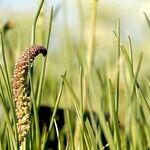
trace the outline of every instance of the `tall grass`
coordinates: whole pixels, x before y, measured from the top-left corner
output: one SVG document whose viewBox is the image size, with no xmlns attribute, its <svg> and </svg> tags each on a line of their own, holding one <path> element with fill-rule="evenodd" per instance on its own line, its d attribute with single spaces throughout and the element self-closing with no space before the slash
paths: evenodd
<svg viewBox="0 0 150 150">
<path fill-rule="evenodd" d="M 50 59 L 52 54 L 49 47 L 51 43 L 51 32 L 56 27 L 53 25 L 55 21 L 54 12 L 55 14 L 55 8 L 51 7 L 49 18 L 48 30 L 45 31 L 47 36 L 42 43 L 49 51 L 47 56 L 41 60 L 40 57 L 29 70 L 29 74 L 31 93 L 31 97 L 33 110 L 31 116 L 31 128 L 27 136 L 25 143 L 20 148 L 18 141 L 14 100 L 12 96 L 12 87 L 11 83 L 12 77 L 12 71 L 11 64 L 7 61 L 8 55 L 5 45 L 4 32 L 0 34 L 1 36 L 1 54 L 2 56 L 0 62 L 0 100 L 4 116 L 0 121 L 1 126 L 0 131 L 0 149 L 4 150 L 7 149 L 13 150 L 22 149 L 41 150 L 48 149 L 49 145 L 48 144 L 52 139 L 53 133 L 56 132 L 55 137 L 58 141 L 57 145 L 58 149 L 66 149 L 77 150 L 75 149 L 88 150 L 102 149 L 123 150 L 150 149 L 150 108 L 149 104 L 150 94 L 150 83 L 149 79 L 141 79 L 140 74 L 141 68 L 143 67 L 142 62 L 144 58 L 143 53 L 135 58 L 132 45 L 134 45 L 130 36 L 129 37 L 128 48 L 122 41 L 120 31 L 121 29 L 120 20 L 117 21 L 117 30 L 114 31 L 115 47 L 116 51 L 112 50 L 111 52 L 116 55 L 113 61 L 116 64 L 112 71 L 112 65 L 104 65 L 104 67 L 97 67 L 94 62 L 97 43 L 96 38 L 96 27 L 98 9 L 97 8 L 98 1 L 92 0 L 91 2 L 92 6 L 90 13 L 89 35 L 88 39 L 84 39 L 84 17 L 82 2 L 77 1 L 81 15 L 80 21 L 81 25 L 80 34 L 82 38 L 79 42 L 77 46 L 73 47 L 73 41 L 68 35 L 69 30 L 65 29 L 66 44 L 63 48 L 63 54 L 66 50 L 65 57 L 67 57 L 68 65 L 75 68 L 71 68 L 61 65 L 63 72 L 59 74 L 59 78 L 55 77 L 51 68 L 57 70 L 61 69 L 59 65 L 52 63 Z M 44 125 L 42 131 L 40 131 L 40 120 L 38 112 L 40 108 L 45 103 L 46 107 L 50 107 L 53 111 L 48 125 Z M 44 4 L 44 0 L 42 0 L 37 11 L 33 22 L 31 34 L 31 45 L 36 44 L 36 40 L 37 32 L 36 27 L 41 10 Z M 59 128 L 59 124 L 57 121 L 57 113 L 58 109 L 62 109 L 64 112 L 64 123 L 62 131 Z M 148 26 L 150 21 L 146 13 L 144 13 Z M 114 72 L 110 75 L 107 71 Z M 108 59 L 112 59 L 110 54 Z M 51 101 L 55 102 L 52 105 Z"/>
</svg>

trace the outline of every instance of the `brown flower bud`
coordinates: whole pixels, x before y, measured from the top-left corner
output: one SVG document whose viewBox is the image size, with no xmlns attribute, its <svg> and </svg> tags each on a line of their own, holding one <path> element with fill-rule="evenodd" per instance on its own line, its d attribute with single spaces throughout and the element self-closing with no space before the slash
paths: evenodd
<svg viewBox="0 0 150 150">
<path fill-rule="evenodd" d="M 24 141 L 28 132 L 30 128 L 30 120 L 31 108 L 30 91 L 28 91 L 27 82 L 28 68 L 33 61 L 37 55 L 41 53 L 45 56 L 47 55 L 47 50 L 45 47 L 38 45 L 34 45 L 25 50 L 22 55 L 18 60 L 16 64 L 15 65 L 13 75 L 12 83 L 13 93 L 15 104 L 16 110 L 15 110 L 17 118 L 17 126 L 19 141 L 20 144 Z"/>
</svg>

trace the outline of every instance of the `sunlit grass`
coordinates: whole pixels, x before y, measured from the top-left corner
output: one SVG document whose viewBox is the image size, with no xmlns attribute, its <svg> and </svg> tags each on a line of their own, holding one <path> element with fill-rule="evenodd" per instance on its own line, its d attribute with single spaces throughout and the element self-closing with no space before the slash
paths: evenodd
<svg viewBox="0 0 150 150">
<path fill-rule="evenodd" d="M 92 7 L 89 11 L 91 24 L 89 26 L 89 36 L 87 39 L 83 39 L 77 44 L 69 37 L 70 33 L 68 29 L 65 30 L 66 43 L 64 47 L 60 47 L 61 52 L 56 52 L 56 56 L 51 61 L 51 59 L 54 56 L 50 49 L 51 41 L 51 32 L 55 28 L 54 24 L 55 20 L 55 8 L 51 7 L 49 15 L 48 31 L 42 30 L 42 32 L 46 32 L 46 37 L 41 36 L 45 42 L 42 43 L 49 51 L 47 56 L 43 59 L 39 58 L 31 67 L 29 73 L 32 105 L 31 124 L 31 128 L 23 145 L 19 147 L 16 123 L 15 107 L 12 95 L 12 87 L 11 83 L 13 71 L 10 64 L 11 60 L 8 61 L 8 56 L 5 39 L 6 33 L 2 32 L 1 35 L 1 52 L 2 56 L 0 62 L 0 100 L 3 110 L 4 117 L 1 118 L 0 122 L 1 126 L 0 131 L 0 149 L 9 149 L 14 150 L 20 149 L 43 150 L 53 146 L 48 144 L 55 137 L 58 150 L 59 149 L 69 149 L 74 150 L 78 149 L 85 150 L 105 149 L 108 148 L 114 150 L 122 150 L 150 149 L 150 108 L 149 104 L 150 94 L 150 83 L 149 79 L 141 79 L 140 75 L 141 69 L 143 66 L 142 62 L 144 58 L 143 53 L 134 56 L 132 38 L 128 36 L 128 48 L 121 39 L 121 27 L 119 18 L 116 24 L 117 30 L 113 32 L 115 44 L 111 51 L 112 55 L 111 54 L 105 59 L 113 60 L 115 65 L 105 62 L 107 64 L 101 65 L 95 65 L 94 61 L 97 48 L 96 36 L 97 6 L 98 1 L 92 0 Z M 49 123 L 44 125 L 42 131 L 40 131 L 40 126 L 41 120 L 38 113 L 41 105 L 49 107 L 53 112 L 51 115 Z M 44 5 L 44 0 L 42 0 L 34 18 L 31 33 L 31 42 L 29 45 L 37 44 L 36 37 L 37 32 L 36 27 L 42 6 Z M 77 1 L 81 15 L 81 27 L 80 34 L 82 38 L 84 38 L 82 29 L 84 22 L 82 7 L 80 1 Z M 61 130 L 58 121 L 59 116 L 56 112 L 60 109 L 64 110 L 63 117 L 59 119 L 65 121 Z M 57 58 L 61 59 L 59 65 L 52 62 L 52 61 Z M 144 14 L 149 26 L 149 19 L 145 12 Z M 14 55 L 17 55 L 17 51 L 13 51 Z M 42 114 L 44 119 L 46 114 Z M 57 72 L 57 78 L 54 72 Z M 99 64 L 103 61 L 99 60 Z M 67 61 L 68 65 L 64 65 Z M 106 51 L 104 49 L 100 51 Z M 115 54 L 116 58 L 113 57 Z"/>
</svg>

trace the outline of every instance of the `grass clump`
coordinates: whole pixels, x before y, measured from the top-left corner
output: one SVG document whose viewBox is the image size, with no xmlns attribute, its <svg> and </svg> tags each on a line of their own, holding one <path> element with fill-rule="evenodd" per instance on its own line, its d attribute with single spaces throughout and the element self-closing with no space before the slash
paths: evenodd
<svg viewBox="0 0 150 150">
<path fill-rule="evenodd" d="M 121 39 L 121 29 L 120 20 L 117 21 L 117 31 L 111 32 L 115 40 L 115 47 L 112 47 L 111 53 L 105 62 L 99 61 L 100 65 L 95 63 L 97 49 L 99 49 L 96 37 L 97 30 L 98 14 L 98 1 L 94 0 L 91 1 L 89 30 L 88 39 L 84 38 L 84 14 L 81 1 L 77 1 L 79 7 L 80 17 L 80 34 L 81 38 L 79 42 L 72 40 L 71 33 L 65 25 L 65 44 L 62 51 L 57 52 L 53 52 L 49 55 L 50 46 L 51 30 L 55 30 L 55 12 L 52 7 L 50 12 L 49 19 L 48 29 L 41 30 L 42 43 L 39 44 L 44 46 L 37 46 L 37 32 L 36 27 L 40 13 L 45 0 L 42 0 L 37 11 L 33 22 L 31 34 L 31 47 L 25 51 L 18 61 L 14 69 L 14 74 L 12 75 L 13 71 L 12 64 L 16 54 L 12 45 L 7 46 L 7 44 L 12 42 L 7 39 L 7 33 L 11 28 L 6 33 L 4 29 L 1 32 L 1 52 L 2 56 L 0 61 L 0 95 L 1 105 L 3 109 L 4 117 L 0 121 L 1 125 L 0 132 L 0 149 L 15 149 L 30 150 L 65 149 L 74 150 L 78 149 L 85 150 L 107 149 L 114 150 L 123 150 L 150 149 L 150 107 L 148 101 L 150 97 L 149 91 L 150 89 L 150 83 L 149 79 L 143 78 L 141 74 L 143 65 L 142 63 L 144 58 L 143 52 L 136 56 L 133 50 L 132 39 L 128 35 L 128 41 L 129 49 Z M 12 61 L 7 59 L 9 55 L 7 49 L 11 46 L 11 52 L 14 53 Z M 31 66 L 35 57 L 41 52 L 45 57 L 38 57 Z M 149 19 L 146 13 L 144 15 L 149 26 Z M 63 17 L 67 19 L 65 12 Z M 42 14 L 40 17 L 45 17 Z M 43 34 L 44 31 L 48 34 Z M 44 19 L 40 19 L 42 22 Z"/>
</svg>

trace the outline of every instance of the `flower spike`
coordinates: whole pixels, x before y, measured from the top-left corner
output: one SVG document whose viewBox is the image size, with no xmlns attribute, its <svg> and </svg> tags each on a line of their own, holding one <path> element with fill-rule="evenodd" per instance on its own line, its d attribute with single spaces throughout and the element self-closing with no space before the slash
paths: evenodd
<svg viewBox="0 0 150 150">
<path fill-rule="evenodd" d="M 30 92 L 27 85 L 28 85 L 27 80 L 28 70 L 30 65 L 34 60 L 37 55 L 41 53 L 44 56 L 48 55 L 47 54 L 47 49 L 44 47 L 40 45 L 33 45 L 24 51 L 21 57 L 20 57 L 15 65 L 13 74 L 12 85 L 13 91 L 13 95 L 15 102 L 15 110 L 17 118 L 17 130 L 19 138 L 19 143 L 21 144 L 25 139 L 28 132 L 30 128 L 30 123 L 31 107 Z"/>
</svg>

